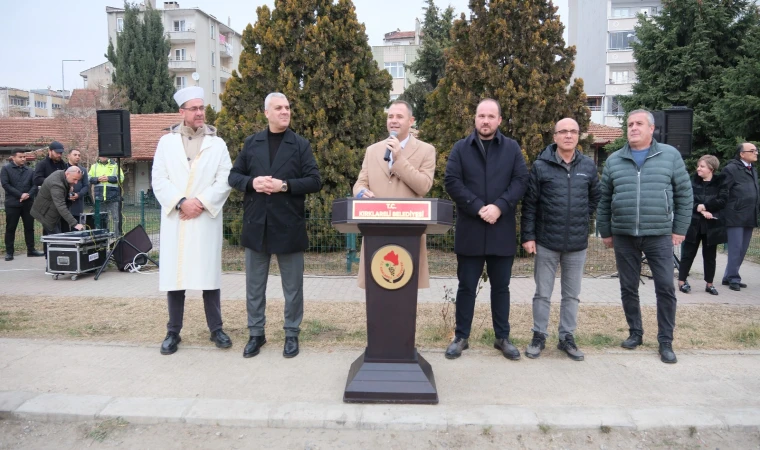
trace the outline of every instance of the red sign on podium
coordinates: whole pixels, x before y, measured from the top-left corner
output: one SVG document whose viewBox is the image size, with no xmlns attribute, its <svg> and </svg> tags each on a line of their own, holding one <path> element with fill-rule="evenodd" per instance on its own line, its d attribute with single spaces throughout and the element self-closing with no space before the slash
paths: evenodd
<svg viewBox="0 0 760 450">
<path fill-rule="evenodd" d="M 360 219 L 369 220 L 373 219 L 386 221 L 391 220 L 409 221 L 418 220 L 431 220 L 431 202 L 422 200 L 418 201 L 407 200 L 382 202 L 356 200 L 353 202 L 352 219 L 356 220 Z"/>
</svg>

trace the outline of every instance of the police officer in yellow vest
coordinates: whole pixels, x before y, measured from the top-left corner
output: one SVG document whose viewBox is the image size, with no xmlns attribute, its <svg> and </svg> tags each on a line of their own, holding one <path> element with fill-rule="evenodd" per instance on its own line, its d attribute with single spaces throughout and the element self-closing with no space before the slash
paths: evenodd
<svg viewBox="0 0 760 450">
<path fill-rule="evenodd" d="M 97 162 L 91 166 L 88 173 L 90 184 L 94 186 L 94 201 L 100 202 L 100 212 L 109 212 L 111 223 L 110 231 L 119 234 L 119 229 L 118 225 L 120 221 L 118 210 L 118 203 L 120 199 L 120 186 L 124 179 L 123 171 L 120 171 L 116 163 L 111 161 L 106 157 L 99 157 Z"/>
</svg>

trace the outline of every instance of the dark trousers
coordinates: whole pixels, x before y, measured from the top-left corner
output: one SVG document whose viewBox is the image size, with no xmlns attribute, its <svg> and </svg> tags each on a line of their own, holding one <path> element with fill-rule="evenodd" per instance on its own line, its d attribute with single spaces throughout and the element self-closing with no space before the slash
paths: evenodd
<svg viewBox="0 0 760 450">
<path fill-rule="evenodd" d="M 708 245 L 706 242 L 706 235 L 702 234 L 697 236 L 697 242 L 693 243 L 684 241 L 681 250 L 681 257 L 679 267 L 679 281 L 686 281 L 701 241 L 702 247 L 702 253 L 704 269 L 704 280 L 708 283 L 712 284 L 716 270 L 716 261 L 717 245 Z"/>
<path fill-rule="evenodd" d="M 742 281 L 739 272 L 741 265 L 745 257 L 751 240 L 753 227 L 726 227 L 728 242 L 727 240 L 728 259 L 725 271 L 723 277 L 723 281 L 734 282 L 738 283 Z"/>
<path fill-rule="evenodd" d="M 167 331 L 174 332 L 179 334 L 182 328 L 183 324 L 185 297 L 185 290 L 179 290 L 175 291 L 169 291 L 167 294 L 169 318 L 167 325 Z M 203 290 L 203 297 L 205 314 L 209 330 L 213 332 L 222 328 L 220 293 L 220 289 L 214 290 Z"/>
<path fill-rule="evenodd" d="M 60 220 L 53 229 L 48 229 L 43 226 L 43 236 L 57 234 L 61 233 L 61 229 Z M 45 253 L 45 257 L 47 260 L 47 245 L 44 241 L 43 244 L 43 252 Z"/>
<path fill-rule="evenodd" d="M 508 338 L 510 333 L 509 315 L 510 311 L 510 294 L 509 287 L 514 256 L 469 256 L 457 255 L 457 274 L 459 284 L 456 299 L 456 326 L 455 333 L 456 337 L 469 338 L 474 312 L 477 286 L 485 265 L 491 288 L 491 303 L 492 319 L 496 339 Z"/>
<path fill-rule="evenodd" d="M 673 331 L 675 327 L 676 303 L 675 288 L 673 278 L 673 248 L 671 235 L 638 237 L 621 235 L 614 235 L 613 242 L 621 292 L 622 304 L 630 332 L 634 334 L 643 335 L 643 329 L 640 306 L 640 301 L 638 293 L 642 260 L 642 254 L 646 257 L 652 273 L 656 293 L 658 332 L 657 338 L 660 343 L 673 341 Z"/>
<path fill-rule="evenodd" d="M 246 304 L 249 332 L 250 336 L 264 336 L 266 321 L 266 289 L 270 264 L 272 255 L 268 253 L 254 251 L 246 247 L 245 251 L 246 263 Z M 304 313 L 303 296 L 304 252 L 299 252 L 284 254 L 276 254 L 277 259 L 281 274 L 281 284 L 285 301 L 284 310 L 284 329 L 286 337 L 298 337 Z"/>
<path fill-rule="evenodd" d="M 20 204 L 22 206 L 14 207 L 6 207 L 6 220 L 5 243 L 6 253 L 14 255 L 15 235 L 19 220 L 20 218 L 23 223 L 25 243 L 28 251 L 34 250 L 34 220 L 30 213 L 33 203 L 31 199 L 28 199 Z"/>
</svg>

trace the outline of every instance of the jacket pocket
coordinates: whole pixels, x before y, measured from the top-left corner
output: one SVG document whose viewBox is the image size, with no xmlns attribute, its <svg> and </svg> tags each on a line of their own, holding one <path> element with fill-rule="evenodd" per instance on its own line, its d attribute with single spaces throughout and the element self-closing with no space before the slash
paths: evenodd
<svg viewBox="0 0 760 450">
<path fill-rule="evenodd" d="M 665 206 L 665 213 L 668 219 L 668 220 L 672 220 L 672 213 L 670 205 L 670 200 L 667 191 L 667 189 L 663 189 L 663 193 Z"/>
</svg>

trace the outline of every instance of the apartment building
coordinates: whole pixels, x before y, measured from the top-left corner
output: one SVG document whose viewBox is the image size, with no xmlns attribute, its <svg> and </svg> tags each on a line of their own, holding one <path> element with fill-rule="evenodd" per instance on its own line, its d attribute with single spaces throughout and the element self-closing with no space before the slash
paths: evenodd
<svg viewBox="0 0 760 450">
<path fill-rule="evenodd" d="M 658 14 L 661 4 L 659 0 L 569 0 L 568 44 L 576 46 L 577 51 L 574 78 L 582 78 L 592 114 L 592 122 L 615 127 L 620 127 L 624 111 L 618 100 L 618 96 L 631 94 L 633 85 L 636 81 L 636 64 L 631 46 L 636 38 L 634 29 L 638 21 L 637 14 L 652 16 Z"/>
<path fill-rule="evenodd" d="M 0 87 L 0 117 L 52 117 L 62 110 L 68 102 L 69 91 L 56 91 L 49 89 L 38 89 L 29 91 L 7 87 Z"/>
<path fill-rule="evenodd" d="M 390 96 L 391 101 L 397 99 L 409 85 L 415 82 L 416 78 L 406 67 L 417 59 L 418 52 L 420 48 L 420 42 L 422 37 L 420 19 L 415 19 L 415 31 L 405 31 L 397 30 L 384 34 L 383 46 L 373 46 L 372 49 L 373 56 L 380 68 L 389 72 L 393 78 Z"/>
<path fill-rule="evenodd" d="M 163 2 L 163 9 L 159 9 L 162 15 L 164 29 L 171 45 L 168 65 L 177 89 L 189 86 L 201 86 L 205 92 L 205 103 L 217 110 L 221 110 L 221 101 L 219 96 L 223 91 L 233 69 L 237 68 L 242 47 L 241 34 L 232 29 L 229 25 L 219 21 L 216 17 L 197 8 L 181 8 L 178 2 L 174 1 Z M 106 7 L 109 39 L 117 46 L 117 36 L 124 28 L 124 8 Z M 155 0 L 150 0 L 152 4 L 155 10 Z"/>
</svg>

